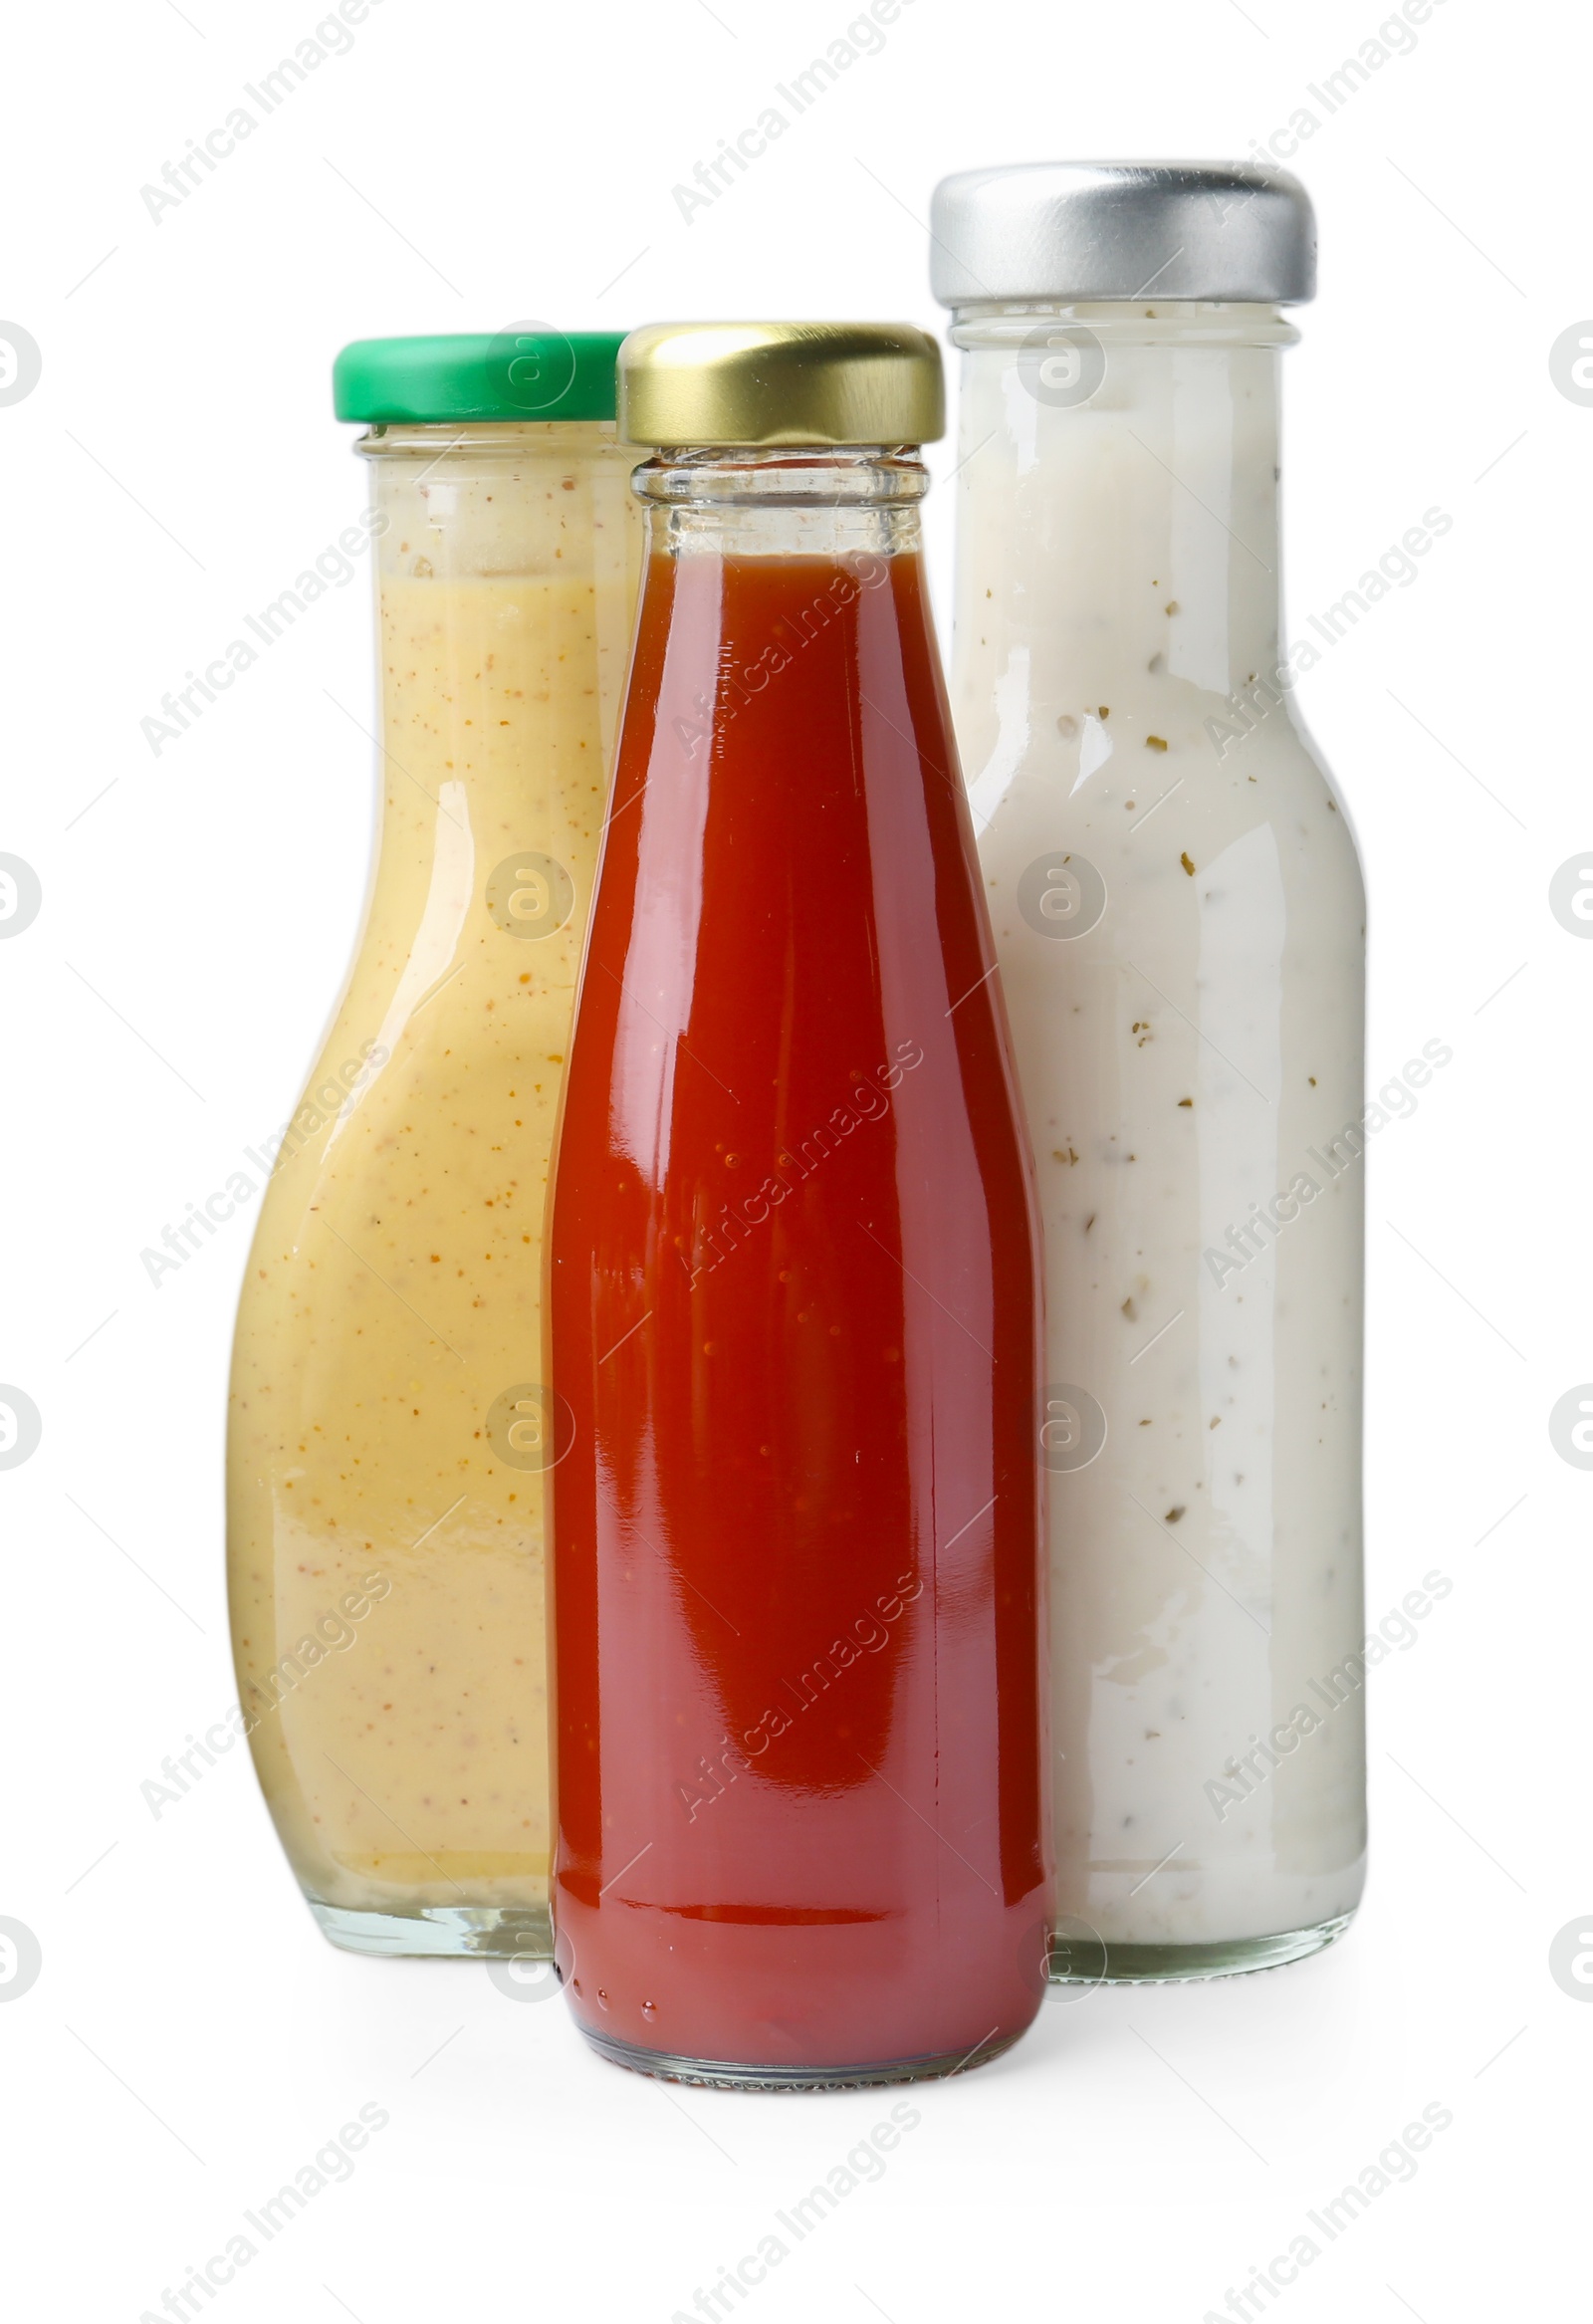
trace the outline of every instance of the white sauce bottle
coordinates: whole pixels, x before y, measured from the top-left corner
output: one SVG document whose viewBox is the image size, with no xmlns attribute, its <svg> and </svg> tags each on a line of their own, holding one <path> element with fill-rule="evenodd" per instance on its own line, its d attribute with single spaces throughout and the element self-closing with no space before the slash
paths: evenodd
<svg viewBox="0 0 1593 2324">
<path fill-rule="evenodd" d="M 933 278 L 964 353 L 953 700 L 1037 1164 L 1045 1235 L 1049 1389 L 1039 1448 L 1049 1475 L 1059 1927 L 1053 1975 L 1156 1978 L 1223 1974 L 1299 1958 L 1340 1934 L 1360 1899 L 1365 1849 L 1360 1478 L 1364 896 L 1353 839 L 1329 778 L 1296 719 L 1290 688 L 1315 651 L 1279 644 L 1277 351 L 1296 338 L 1279 311 L 1313 291 L 1315 226 L 1297 182 L 1244 165 L 1045 164 L 960 174 L 935 194 Z"/>
</svg>

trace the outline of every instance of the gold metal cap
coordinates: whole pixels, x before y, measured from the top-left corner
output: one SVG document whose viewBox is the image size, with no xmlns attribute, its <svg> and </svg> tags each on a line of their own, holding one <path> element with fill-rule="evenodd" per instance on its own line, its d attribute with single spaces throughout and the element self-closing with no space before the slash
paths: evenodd
<svg viewBox="0 0 1593 2324">
<path fill-rule="evenodd" d="M 941 354 L 936 341 L 912 325 L 838 322 L 785 323 L 654 324 L 635 331 L 622 343 L 617 360 L 619 437 L 652 446 L 917 444 L 937 439 L 945 432 Z"/>
</svg>

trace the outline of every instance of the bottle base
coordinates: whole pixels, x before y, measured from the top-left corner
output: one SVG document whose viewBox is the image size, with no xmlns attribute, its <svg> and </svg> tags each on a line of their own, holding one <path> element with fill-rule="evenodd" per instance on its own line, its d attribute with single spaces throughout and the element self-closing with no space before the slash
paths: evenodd
<svg viewBox="0 0 1593 2324">
<path fill-rule="evenodd" d="M 306 1899 L 323 1934 L 336 1947 L 358 1955 L 395 1958 L 448 1958 L 552 1960 L 554 1951 L 551 1915 L 548 1906 L 418 1906 L 407 1912 L 388 1912 L 335 1906 L 314 1898 Z"/>
<path fill-rule="evenodd" d="M 1062 1984 L 1149 1983 L 1196 1980 L 1254 1973 L 1307 1958 L 1337 1941 L 1355 1917 L 1351 1911 L 1302 1930 L 1202 1944 L 1128 1944 L 1072 1933 L 1085 1925 L 1076 1921 L 1053 1935 L 1049 1957 L 1049 1982 Z"/>
<path fill-rule="evenodd" d="M 635 2046 L 580 2025 L 579 2029 L 592 2048 L 607 2061 L 648 2076 L 707 2088 L 785 2092 L 855 2089 L 950 2077 L 991 2061 L 1013 2046 L 1019 2036 L 1013 2033 L 984 2039 L 970 2051 L 856 2066 L 818 2066 L 757 2065 L 686 2058 Z"/>
</svg>

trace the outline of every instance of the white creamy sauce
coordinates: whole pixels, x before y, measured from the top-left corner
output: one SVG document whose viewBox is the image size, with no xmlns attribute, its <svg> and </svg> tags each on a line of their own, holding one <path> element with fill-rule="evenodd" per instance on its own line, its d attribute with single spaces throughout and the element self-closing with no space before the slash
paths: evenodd
<svg viewBox="0 0 1593 2324">
<path fill-rule="evenodd" d="M 1362 1163 L 1334 1167 L 1328 1144 L 1362 1114 L 1364 898 L 1350 831 L 1285 699 L 1225 748 L 1207 722 L 1236 724 L 1227 697 L 1277 666 L 1275 320 L 1253 310 L 1193 310 L 1210 343 L 1192 345 L 1177 311 L 1079 310 L 1107 350 L 1106 378 L 1088 404 L 1058 407 L 1029 393 L 1011 345 L 981 344 L 981 323 L 966 324 L 954 703 L 1039 1177 L 1045 1237 L 1049 1381 L 1084 1392 L 1077 1425 L 1053 1402 L 1049 1466 L 1059 1908 L 1119 1945 L 1205 1945 L 1318 1927 L 1358 1903 L 1364 1859 L 1362 1689 L 1344 1669 L 1361 1645 L 1360 1481 Z M 1085 1466 L 1067 1466 L 1099 1437 L 1087 1399 L 1106 1417 L 1105 1445 Z"/>
</svg>

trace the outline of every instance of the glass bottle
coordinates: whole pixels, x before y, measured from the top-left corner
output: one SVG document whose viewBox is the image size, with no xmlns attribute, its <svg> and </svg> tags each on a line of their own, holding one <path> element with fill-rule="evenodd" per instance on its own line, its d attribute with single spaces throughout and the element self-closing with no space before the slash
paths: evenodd
<svg viewBox="0 0 1593 2324">
<path fill-rule="evenodd" d="M 338 358 L 337 413 L 369 423 L 380 651 L 381 826 L 372 887 L 353 967 L 298 1109 L 271 1148 L 271 1171 L 240 1304 L 233 1363 L 229 1457 L 230 1595 L 242 1713 L 279 1836 L 321 1927 L 336 1944 L 363 1953 L 549 1953 L 550 1811 L 544 1597 L 548 1383 L 542 1304 L 545 1190 L 633 614 L 641 536 L 613 418 L 615 335 L 528 334 L 359 343 Z"/>
<path fill-rule="evenodd" d="M 1360 1481 L 1364 896 L 1351 829 L 1291 699 L 1317 648 L 1279 646 L 1278 350 L 1296 339 L 1280 308 L 1311 296 L 1315 230 L 1303 189 L 1280 173 L 1218 165 L 1045 164 L 953 177 L 936 194 L 934 278 L 964 351 L 954 704 L 1038 1169 L 1046 1258 L 1056 1823 L 1060 1976 L 1177 1977 L 1255 1968 L 1310 1952 L 1342 1931 L 1361 1896 L 1365 1846 Z"/>
<path fill-rule="evenodd" d="M 905 326 L 656 326 L 621 351 L 622 425 L 634 441 L 669 446 L 639 471 L 651 547 L 563 1116 L 551 1235 L 553 1343 L 569 1449 L 555 1471 L 559 1845 L 555 1907 L 561 1972 L 579 2026 L 602 2054 L 688 2081 L 789 2088 L 906 2079 L 975 2064 L 1015 2040 L 1039 2006 L 1049 1890 L 1042 1779 L 1038 1478 L 1031 1451 L 1040 1331 L 1030 1170 L 921 570 L 919 439 L 940 429 L 940 365 L 933 342 Z"/>
</svg>

